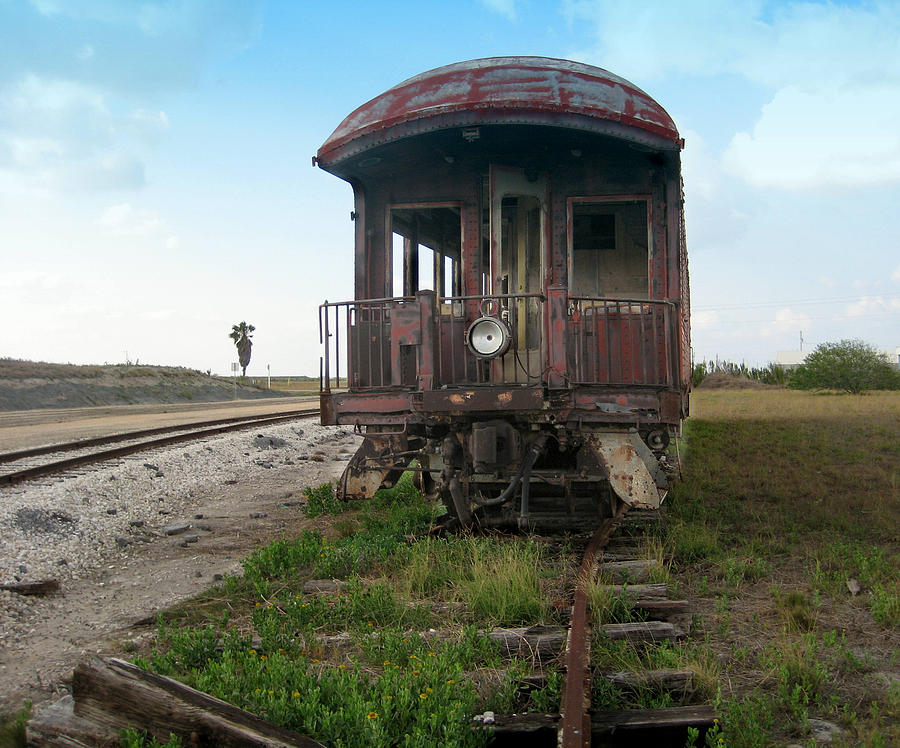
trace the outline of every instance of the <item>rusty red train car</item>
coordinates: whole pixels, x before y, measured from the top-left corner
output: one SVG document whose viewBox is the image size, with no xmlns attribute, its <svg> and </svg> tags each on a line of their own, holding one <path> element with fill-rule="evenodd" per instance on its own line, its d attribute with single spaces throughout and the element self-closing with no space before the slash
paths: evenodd
<svg viewBox="0 0 900 748">
<path fill-rule="evenodd" d="M 512 521 L 526 525 L 545 515 L 608 514 L 620 500 L 639 507 L 659 507 L 667 489 L 667 446 L 689 410 L 689 294 L 680 157 L 683 141 L 667 111 L 639 88 L 606 70 L 576 62 L 538 57 L 500 57 L 460 62 L 414 76 L 366 103 L 346 117 L 318 151 L 313 163 L 351 184 L 355 203 L 355 299 L 320 306 L 322 423 L 353 425 L 365 438 L 341 480 L 340 493 L 348 498 L 369 497 L 411 468 L 424 491 L 442 496 L 449 512 L 459 523 Z"/>
</svg>

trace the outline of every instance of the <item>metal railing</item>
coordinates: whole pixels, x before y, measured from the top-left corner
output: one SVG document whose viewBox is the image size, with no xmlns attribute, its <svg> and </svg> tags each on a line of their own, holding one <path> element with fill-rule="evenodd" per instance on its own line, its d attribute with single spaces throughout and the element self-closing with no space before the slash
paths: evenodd
<svg viewBox="0 0 900 748">
<path fill-rule="evenodd" d="M 540 293 L 436 298 L 432 292 L 412 296 L 327 303 L 320 306 L 320 343 L 325 347 L 320 370 L 321 389 L 326 392 L 346 385 L 350 390 L 389 389 L 423 389 L 484 384 L 540 384 L 545 380 L 550 344 L 545 338 L 546 297 Z M 569 297 L 559 315 L 565 318 L 564 329 L 554 332 L 563 338 L 558 369 L 565 368 L 564 377 L 572 384 L 638 385 L 673 386 L 677 379 L 677 308 L 674 302 L 580 297 Z M 507 324 L 512 337 L 505 355 L 489 360 L 475 356 L 464 341 L 468 326 L 480 316 L 495 316 Z"/>
<path fill-rule="evenodd" d="M 445 297 L 441 298 L 440 313 L 437 317 L 439 333 L 438 338 L 437 369 L 441 385 L 499 384 L 541 384 L 545 356 L 542 349 L 545 296 L 538 293 Z M 476 319 L 485 316 L 496 317 L 509 328 L 511 338 L 509 348 L 504 355 L 491 359 L 478 358 L 466 345 L 465 334 L 470 324 Z"/>
<path fill-rule="evenodd" d="M 567 366 L 570 382 L 574 384 L 641 385 L 673 386 L 678 372 L 675 356 L 677 347 L 677 306 L 672 302 L 623 299 L 606 299 L 582 297 L 569 297 L 569 318 L 567 342 Z"/>
</svg>

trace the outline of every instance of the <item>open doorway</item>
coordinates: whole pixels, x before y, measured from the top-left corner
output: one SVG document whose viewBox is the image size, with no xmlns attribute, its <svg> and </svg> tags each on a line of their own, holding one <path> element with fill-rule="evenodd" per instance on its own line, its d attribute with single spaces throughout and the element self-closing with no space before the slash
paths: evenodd
<svg viewBox="0 0 900 748">
<path fill-rule="evenodd" d="M 503 381 L 521 381 L 523 373 L 528 381 L 541 381 L 543 354 L 543 310 L 545 239 L 547 224 L 546 212 L 548 183 L 545 175 L 527 173 L 523 170 L 492 166 L 490 172 L 491 207 L 490 218 L 491 246 L 491 273 L 489 293 L 513 296 L 502 301 L 503 313 L 511 329 L 514 357 L 504 356 L 502 373 Z"/>
</svg>

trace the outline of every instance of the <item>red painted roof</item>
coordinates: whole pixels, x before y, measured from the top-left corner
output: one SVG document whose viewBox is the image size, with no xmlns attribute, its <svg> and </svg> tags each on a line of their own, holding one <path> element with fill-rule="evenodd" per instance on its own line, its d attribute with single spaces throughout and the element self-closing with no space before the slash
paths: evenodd
<svg viewBox="0 0 900 748">
<path fill-rule="evenodd" d="M 403 82 L 358 108 L 345 119 L 320 148 L 317 157 L 320 161 L 334 162 L 365 149 L 405 137 L 443 128 L 492 123 L 560 124 L 581 129 L 593 129 L 588 122 L 598 120 L 616 124 L 618 133 L 650 134 L 650 140 L 667 142 L 668 147 L 679 148 L 680 140 L 675 124 L 663 108 L 647 94 L 629 82 L 603 69 L 577 62 L 541 57 L 495 57 L 456 63 L 423 73 Z"/>
</svg>

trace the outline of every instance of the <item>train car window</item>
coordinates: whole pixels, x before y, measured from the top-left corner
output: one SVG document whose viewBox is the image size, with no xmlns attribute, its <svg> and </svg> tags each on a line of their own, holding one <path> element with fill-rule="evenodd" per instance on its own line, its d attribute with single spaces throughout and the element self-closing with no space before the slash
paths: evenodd
<svg viewBox="0 0 900 748">
<path fill-rule="evenodd" d="M 607 201 L 570 201 L 571 222 L 570 292 L 576 296 L 649 299 L 649 242 L 647 212 L 647 202 L 643 200 Z"/>
<path fill-rule="evenodd" d="M 456 206 L 392 207 L 390 213 L 391 245 L 392 255 L 392 291 L 394 297 L 409 297 L 422 290 L 434 290 L 439 297 L 459 295 L 461 283 L 461 252 L 462 240 L 461 209 Z"/>
</svg>

